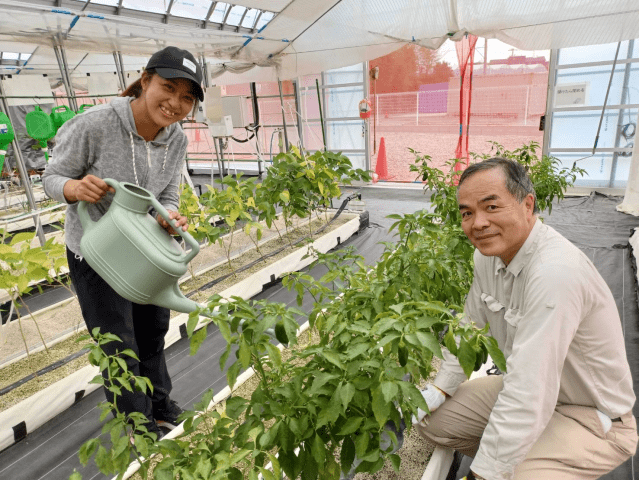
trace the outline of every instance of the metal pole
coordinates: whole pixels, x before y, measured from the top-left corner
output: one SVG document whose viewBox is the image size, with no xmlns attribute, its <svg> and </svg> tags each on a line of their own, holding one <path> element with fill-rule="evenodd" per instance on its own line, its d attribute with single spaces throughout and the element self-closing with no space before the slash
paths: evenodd
<svg viewBox="0 0 639 480">
<path fill-rule="evenodd" d="M 363 119 L 364 133 L 365 156 L 364 163 L 364 170 L 370 170 L 370 131 L 369 127 L 370 123 Z M 370 76 L 368 75 L 369 67 L 369 62 L 367 61 L 362 63 L 363 69 L 363 84 L 364 98 L 369 98 L 369 90 Z"/>
<path fill-rule="evenodd" d="M 303 131 L 303 120 L 301 111 L 300 107 L 301 103 L 300 92 L 298 87 L 299 83 L 299 77 L 293 81 L 293 85 L 295 97 L 296 119 L 297 126 L 300 145 L 300 150 L 302 151 L 304 150 Z"/>
<path fill-rule="evenodd" d="M 33 193 L 31 183 L 17 139 L 16 137 L 12 142 L 13 150 L 16 161 L 16 165 L 23 183 L 24 183 L 25 192 L 29 206 L 31 210 L 36 210 L 36 202 Z M 4 112 L 10 119 L 13 125 L 17 125 L 10 112 L 3 86 L 3 80 L 0 78 L 0 101 Z M 41 245 L 42 247 L 46 242 L 39 214 L 33 216 L 35 228 Z"/>
<path fill-rule="evenodd" d="M 257 155 L 258 165 L 258 174 L 261 176 L 263 172 L 262 165 L 262 158 L 259 145 L 259 135 L 258 137 L 260 119 L 259 121 L 259 105 L 257 95 L 255 82 L 251 82 L 250 86 L 251 92 L 251 97 L 253 108 L 253 116 L 254 120 L 253 124 L 254 128 L 254 134 L 255 138 Z"/>
<path fill-rule="evenodd" d="M 224 163 L 224 152 L 223 154 L 224 148 L 224 142 L 222 137 L 221 137 L 217 140 L 219 141 L 220 153 L 220 160 L 222 168 L 221 171 L 221 178 L 222 178 L 228 174 L 228 170 L 225 168 Z"/>
<path fill-rule="evenodd" d="M 327 148 L 326 145 L 326 136 L 325 132 L 323 116 L 322 107 L 321 97 L 318 79 L 316 79 L 316 87 L 318 99 L 319 110 L 320 116 L 320 120 L 322 132 L 323 142 L 324 146 L 324 150 L 325 152 Z"/>
<path fill-rule="evenodd" d="M 122 70 L 119 56 L 119 52 L 113 52 L 114 61 L 119 84 L 122 91 L 126 90 L 126 84 L 123 71 Z"/>
<path fill-rule="evenodd" d="M 289 143 L 288 139 L 286 123 L 284 105 L 282 91 L 282 85 L 281 80 L 278 79 L 278 83 L 280 99 L 282 115 L 283 129 L 285 142 L 285 146 L 284 151 L 288 151 L 289 147 Z"/>
<path fill-rule="evenodd" d="M 76 111 L 78 110 L 78 106 L 76 101 L 75 94 L 70 79 L 68 75 L 68 67 L 64 50 L 59 44 L 53 47 L 57 59 L 63 82 L 66 91 L 69 98 L 69 102 L 72 109 Z"/>
<path fill-rule="evenodd" d="M 623 82 L 620 105 L 624 105 L 626 103 L 628 96 L 629 82 L 631 70 L 631 63 L 626 63 Z M 625 109 L 619 109 L 616 134 L 614 147 L 617 148 L 620 146 L 621 136 L 621 132 L 624 123 L 623 118 Z M 616 176 L 616 172 L 618 160 L 619 152 L 615 151 L 613 154 L 610 179 L 608 187 L 613 188 L 614 181 Z M 627 57 L 628 59 L 632 58 L 632 54 L 634 45 L 634 39 L 630 39 L 628 44 Z"/>
<path fill-rule="evenodd" d="M 207 88 L 210 86 L 209 83 L 208 68 L 205 57 L 203 55 L 200 57 L 200 61 L 202 70 L 204 87 Z"/>
<path fill-rule="evenodd" d="M 125 90 L 128 85 L 127 84 L 126 74 L 125 70 L 122 56 L 121 52 L 117 52 L 117 62 L 120 66 L 120 74 L 122 78 L 122 82 Z"/>
<path fill-rule="evenodd" d="M 548 85 L 547 90 L 547 100 L 546 109 L 544 117 L 544 130 L 542 150 L 542 155 L 548 156 L 551 138 L 552 114 L 554 107 L 554 103 L 556 84 L 557 68 L 556 70 L 558 50 L 553 48 L 550 52 Z"/>
<path fill-rule="evenodd" d="M 605 97 L 601 115 L 592 151 L 592 155 L 594 155 L 598 144 L 599 136 L 604 116 L 610 90 L 613 78 L 618 56 L 619 51 L 621 43 L 620 41 L 617 47 L 613 64 L 611 68 L 611 72 L 607 89 Z"/>
</svg>

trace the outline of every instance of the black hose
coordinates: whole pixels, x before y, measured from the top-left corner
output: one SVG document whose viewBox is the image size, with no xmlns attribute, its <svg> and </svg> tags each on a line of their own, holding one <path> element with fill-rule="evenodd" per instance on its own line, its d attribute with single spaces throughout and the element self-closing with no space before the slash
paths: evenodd
<svg viewBox="0 0 639 480">
<path fill-rule="evenodd" d="M 82 356 L 88 353 L 89 349 L 83 349 L 70 355 L 41 369 L 36 372 L 26 376 L 10 385 L 0 390 L 0 396 L 4 395 L 16 388 L 37 377 L 45 374 L 65 365 L 73 360 Z"/>
</svg>

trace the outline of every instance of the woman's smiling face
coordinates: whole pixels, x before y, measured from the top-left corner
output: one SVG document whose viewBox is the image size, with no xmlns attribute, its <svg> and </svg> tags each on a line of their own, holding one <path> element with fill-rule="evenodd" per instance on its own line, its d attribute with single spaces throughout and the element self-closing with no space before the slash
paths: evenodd
<svg viewBox="0 0 639 480">
<path fill-rule="evenodd" d="M 149 120 L 156 124 L 160 129 L 183 119 L 191 112 L 197 96 L 193 93 L 193 82 L 184 78 L 166 79 L 157 74 L 153 74 L 142 78 L 143 95 Z"/>
</svg>

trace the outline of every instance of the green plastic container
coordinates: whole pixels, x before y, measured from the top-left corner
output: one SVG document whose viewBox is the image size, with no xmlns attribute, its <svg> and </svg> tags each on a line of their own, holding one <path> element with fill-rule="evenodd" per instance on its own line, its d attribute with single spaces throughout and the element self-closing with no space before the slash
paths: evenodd
<svg viewBox="0 0 639 480">
<path fill-rule="evenodd" d="M 56 134 L 59 129 L 64 123 L 72 118 L 76 115 L 74 111 L 70 109 L 65 105 L 61 105 L 56 107 L 52 109 L 51 117 L 56 131 Z"/>
<path fill-rule="evenodd" d="M 78 114 L 84 113 L 88 108 L 95 106 L 96 105 L 90 104 L 82 104 L 77 111 L 77 115 Z"/>
<path fill-rule="evenodd" d="M 47 142 L 55 136 L 56 130 L 50 115 L 46 113 L 38 106 L 36 106 L 34 111 L 28 113 L 25 118 L 26 129 L 29 136 L 39 142 L 45 154 L 46 162 L 49 159 Z"/>
<path fill-rule="evenodd" d="M 15 136 L 13 128 L 8 117 L 4 112 L 0 112 L 0 175 L 1 175 L 5 159 L 6 151 L 9 144 L 14 140 Z"/>
</svg>

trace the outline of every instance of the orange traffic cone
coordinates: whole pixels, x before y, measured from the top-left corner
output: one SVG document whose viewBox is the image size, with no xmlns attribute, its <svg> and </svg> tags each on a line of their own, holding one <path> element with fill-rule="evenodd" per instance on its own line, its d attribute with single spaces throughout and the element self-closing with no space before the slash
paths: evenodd
<svg viewBox="0 0 639 480">
<path fill-rule="evenodd" d="M 388 180 L 388 173 L 386 155 L 385 142 L 384 137 L 381 137 L 379 147 L 375 172 L 379 180 Z"/>
</svg>

